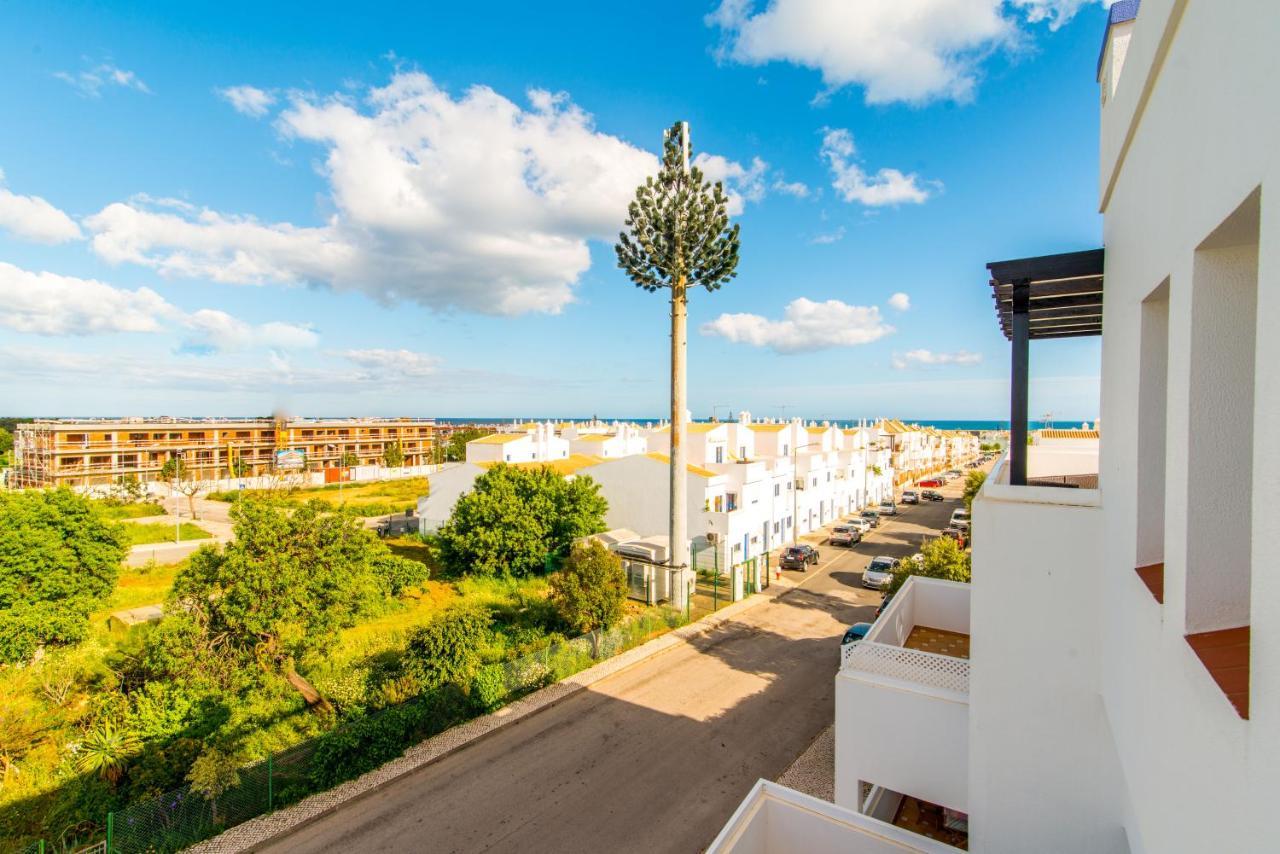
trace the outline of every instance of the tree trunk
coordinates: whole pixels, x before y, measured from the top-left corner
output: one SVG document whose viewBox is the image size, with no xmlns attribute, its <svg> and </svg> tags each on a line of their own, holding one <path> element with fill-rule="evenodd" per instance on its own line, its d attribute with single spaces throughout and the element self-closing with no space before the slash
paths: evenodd
<svg viewBox="0 0 1280 854">
<path fill-rule="evenodd" d="M 290 665 L 284 669 L 284 675 L 287 681 L 299 692 L 310 707 L 329 712 L 333 711 L 331 704 L 320 694 L 316 688 L 303 677 Z"/>
</svg>

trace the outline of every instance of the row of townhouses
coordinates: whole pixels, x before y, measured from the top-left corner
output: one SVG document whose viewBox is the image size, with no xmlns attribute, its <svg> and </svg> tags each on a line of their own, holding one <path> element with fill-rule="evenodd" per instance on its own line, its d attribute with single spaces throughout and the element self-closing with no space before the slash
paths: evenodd
<svg viewBox="0 0 1280 854">
<path fill-rule="evenodd" d="M 419 501 L 418 512 L 422 532 L 434 531 L 448 518 L 456 501 L 485 469 L 495 464 L 548 465 L 567 477 L 586 475 L 598 482 L 609 504 L 607 525 L 644 539 L 656 564 L 672 562 L 725 571 L 750 563 L 757 574 L 765 562 L 758 559 L 843 516 L 894 498 L 894 444 L 906 449 L 915 436 L 935 436 L 944 442 L 914 441 L 909 447 L 937 449 L 937 455 L 910 457 L 923 475 L 966 462 L 978 455 L 978 439 L 970 434 L 945 435 L 922 428 L 908 428 L 899 422 L 859 423 L 850 427 L 791 421 L 756 421 L 745 411 L 735 421 L 690 423 L 686 431 L 690 556 L 670 562 L 667 548 L 670 428 L 667 424 L 645 427 L 623 423 L 527 423 L 468 443 L 466 464 L 442 471 L 433 477 L 431 494 Z"/>
<path fill-rule="evenodd" d="M 834 804 L 762 780 L 744 801 L 709 851 L 874 854 L 968 850 L 982 852 L 1181 852 L 1278 850 L 1271 814 L 1280 792 L 1280 538 L 1272 507 L 1280 455 L 1271 439 L 1280 420 L 1280 386 L 1266 366 L 1276 364 L 1266 318 L 1280 310 L 1280 198 L 1280 127 L 1280 17 L 1272 0 L 1123 0 L 1112 5 L 1097 73 L 1101 89 L 1100 195 L 1106 248 L 988 264 L 1000 328 L 1011 344 L 1011 435 L 1009 449 L 973 502 L 972 584 L 912 578 L 889 603 L 862 642 L 843 647 L 836 683 Z M 1028 365 L 1036 342 L 1089 335 L 1102 336 L 1101 405 L 1108 430 L 1046 431 L 1027 444 Z"/>
</svg>

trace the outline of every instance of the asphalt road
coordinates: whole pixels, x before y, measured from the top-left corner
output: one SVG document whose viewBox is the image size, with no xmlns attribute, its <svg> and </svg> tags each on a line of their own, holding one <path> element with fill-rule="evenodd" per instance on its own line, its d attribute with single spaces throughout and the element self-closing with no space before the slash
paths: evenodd
<svg viewBox="0 0 1280 854">
<path fill-rule="evenodd" d="M 922 536 L 943 527 L 958 502 L 954 499 L 902 507 L 902 516 L 884 522 L 853 549 L 820 546 L 822 559 L 799 590 L 746 611 L 739 619 L 602 681 L 563 702 L 349 804 L 261 850 L 280 852 L 420 851 L 425 852 L 690 852 L 705 849 L 758 778 L 776 779 L 834 718 L 833 696 L 841 633 L 850 623 L 872 619 L 880 594 L 861 588 L 861 572 L 873 555 L 906 556 L 918 551 Z M 958 497 L 961 481 L 953 481 L 943 493 Z"/>
</svg>

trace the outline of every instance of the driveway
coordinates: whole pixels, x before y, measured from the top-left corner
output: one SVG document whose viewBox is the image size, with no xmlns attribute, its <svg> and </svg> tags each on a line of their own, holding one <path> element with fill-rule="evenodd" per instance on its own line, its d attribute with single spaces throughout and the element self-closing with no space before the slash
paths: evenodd
<svg viewBox="0 0 1280 854">
<path fill-rule="evenodd" d="M 797 591 L 749 609 L 737 620 L 608 678 L 557 705 L 355 801 L 260 850 L 276 852 L 417 851 L 446 852 L 610 852 L 697 851 L 708 845 L 758 778 L 776 779 L 831 721 L 840 636 L 849 623 L 872 619 L 880 594 L 860 588 L 861 573 L 871 556 L 913 554 L 927 529 L 935 533 L 958 502 L 951 500 L 906 508 L 901 517 L 887 521 L 852 549 L 821 546 L 822 560 Z"/>
</svg>

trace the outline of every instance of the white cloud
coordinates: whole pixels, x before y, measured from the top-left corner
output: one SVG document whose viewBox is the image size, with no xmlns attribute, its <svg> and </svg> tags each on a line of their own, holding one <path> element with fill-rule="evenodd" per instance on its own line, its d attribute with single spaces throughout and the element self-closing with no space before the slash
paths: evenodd
<svg viewBox="0 0 1280 854">
<path fill-rule="evenodd" d="M 262 89 L 248 85 L 240 85 L 215 90 L 218 95 L 229 103 L 238 113 L 255 118 L 262 117 L 276 101 L 275 95 Z"/>
<path fill-rule="evenodd" d="M 805 298 L 797 298 L 787 305 L 783 320 L 770 320 L 760 315 L 745 313 L 726 313 L 700 327 L 701 334 L 723 337 L 734 342 L 769 348 L 779 353 L 796 353 L 871 343 L 893 332 L 894 328 L 884 322 L 877 307 L 849 305 L 838 300 L 815 302 Z"/>
<path fill-rule="evenodd" d="M 151 94 L 149 87 L 132 71 L 122 69 L 107 62 L 75 73 L 63 71 L 55 72 L 53 76 L 71 85 L 86 97 L 98 98 L 105 87 L 117 87 L 136 90 L 144 93 Z"/>
<path fill-rule="evenodd" d="M 812 238 L 809 242 L 816 245 L 827 245 L 835 243 L 843 239 L 846 233 L 846 228 L 842 225 L 833 230 L 834 231 L 819 234 Z"/>
<path fill-rule="evenodd" d="M 0 230 L 7 230 L 21 239 L 50 244 L 60 243 L 81 238 L 81 230 L 71 217 L 41 197 L 17 195 L 0 186 Z"/>
<path fill-rule="evenodd" d="M 201 309 L 188 314 L 145 286 L 131 291 L 99 281 L 47 272 L 31 272 L 0 261 L 0 303 L 6 307 L 0 314 L 0 325 L 18 332 L 48 336 L 82 336 L 113 333 L 158 333 L 171 330 L 182 335 L 185 349 L 206 352 L 229 352 L 268 348 L 288 350 L 315 347 L 319 338 L 311 329 L 296 324 L 274 321 L 255 326 L 217 309 Z"/>
<path fill-rule="evenodd" d="M 251 324 L 216 309 L 200 309 L 182 318 L 181 323 L 186 328 L 185 345 L 188 349 L 222 352 L 235 352 L 259 349 L 280 350 L 284 351 L 314 348 L 318 343 L 318 335 L 310 328 L 292 323 L 273 321 L 258 325 Z"/>
<path fill-rule="evenodd" d="M 868 175 L 855 159 L 857 153 L 852 135 L 846 129 L 826 129 L 819 154 L 827 161 L 832 173 L 832 186 L 845 202 L 856 202 L 872 207 L 909 203 L 921 204 L 931 196 L 930 190 L 920 186 L 918 176 L 913 173 L 908 175 L 894 168 L 882 168 L 873 175 Z"/>
<path fill-rule="evenodd" d="M 807 198 L 810 194 L 810 188 L 805 184 L 801 182 L 788 182 L 779 178 L 773 183 L 772 188 L 775 191 L 798 198 Z"/>
<path fill-rule="evenodd" d="M 368 377 L 383 377 L 390 375 L 418 378 L 436 374 L 443 360 L 436 356 L 403 349 L 354 349 L 342 351 L 340 355 L 363 370 Z"/>
<path fill-rule="evenodd" d="M 937 0 L 852 0 L 834 3 L 829 0 L 770 0 L 761 10 L 754 0 L 725 0 L 705 21 L 723 32 L 722 57 L 754 66 L 778 60 L 818 70 L 829 91 L 852 85 L 863 87 L 867 104 L 897 102 L 922 103 L 937 99 L 968 100 L 976 87 L 981 62 L 993 52 L 1014 47 L 1022 36 L 1015 13 L 1022 12 L 1029 22 L 1048 21 L 1054 30 L 1092 0 L 1008 0 Z"/>
<path fill-rule="evenodd" d="M 894 354 L 892 361 L 893 367 L 898 370 L 904 370 L 914 367 L 963 366 L 970 366 L 982 363 L 982 354 L 961 350 L 951 353 L 938 353 L 925 349 L 915 349 L 902 355 Z"/>
<path fill-rule="evenodd" d="M 524 108 L 486 87 L 476 86 L 455 98 L 422 73 L 397 73 L 386 87 L 369 91 L 361 104 L 343 93 L 325 98 L 294 95 L 276 121 L 283 136 L 321 145 L 334 213 L 321 225 L 308 227 L 210 211 L 157 211 L 136 202 L 112 204 L 87 220 L 97 254 L 109 261 L 141 264 L 172 276 L 192 276 L 240 284 L 325 284 L 339 290 L 362 291 L 383 302 L 411 300 L 435 309 L 461 309 L 493 314 L 559 311 L 574 299 L 573 288 L 590 263 L 588 239 L 614 239 L 637 185 L 658 168 L 655 155 L 594 129 L 591 117 L 562 95 L 533 89 Z M 751 192 L 754 164 L 741 175 L 744 199 Z"/>
<path fill-rule="evenodd" d="M 706 180 L 723 182 L 728 199 L 727 211 L 732 216 L 740 215 L 744 211 L 746 201 L 757 202 L 764 198 L 766 187 L 764 178 L 769 165 L 758 157 L 754 157 L 749 168 L 722 156 L 700 153 L 694 157 L 694 165 L 703 172 Z"/>
<path fill-rule="evenodd" d="M 888 303 L 894 309 L 905 312 L 910 309 L 911 304 L 909 295 L 903 292 L 896 292 L 889 298 Z"/>
</svg>

